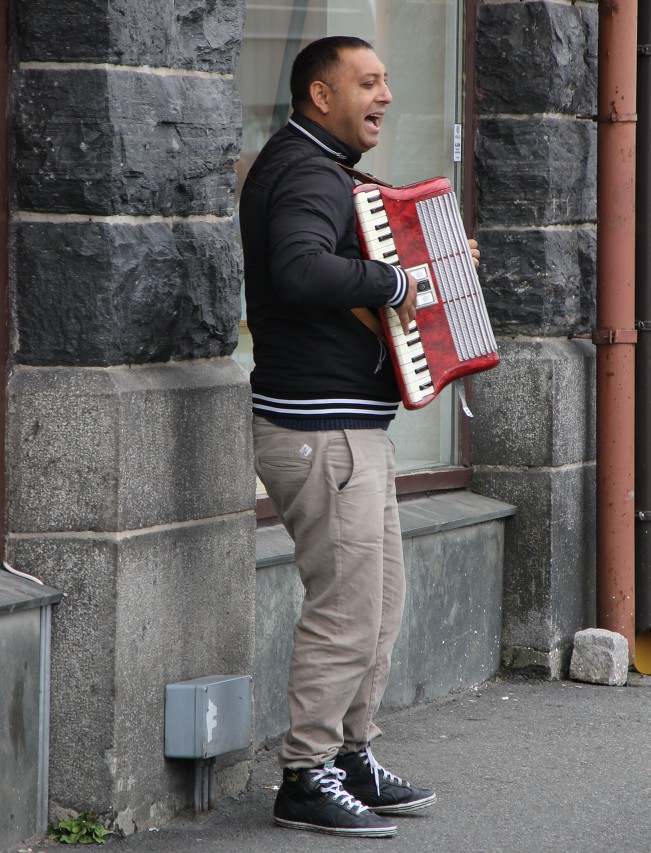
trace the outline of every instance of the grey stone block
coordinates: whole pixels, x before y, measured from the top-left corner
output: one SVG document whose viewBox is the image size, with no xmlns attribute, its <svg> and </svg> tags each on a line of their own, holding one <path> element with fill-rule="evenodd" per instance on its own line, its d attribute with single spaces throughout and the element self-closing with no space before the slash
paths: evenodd
<svg viewBox="0 0 651 853">
<path fill-rule="evenodd" d="M 192 803 L 192 764 L 164 759 L 164 692 L 165 684 L 206 675 L 252 673 L 254 632 L 254 541 L 255 519 L 252 512 L 188 524 L 172 525 L 143 532 L 46 536 L 10 536 L 8 552 L 11 563 L 57 585 L 66 595 L 53 612 L 50 783 L 51 800 L 65 806 L 92 808 L 97 814 L 127 812 L 140 827 L 148 820 L 160 821 Z"/>
<path fill-rule="evenodd" d="M 501 362 L 497 368 L 473 378 L 473 401 L 472 459 L 477 466 L 504 466 L 522 468 L 571 465 L 595 459 L 595 383 L 596 359 L 594 346 L 589 341 L 545 340 L 515 340 L 500 339 L 498 344 Z M 508 500 L 503 493 L 499 499 Z"/>
<path fill-rule="evenodd" d="M 598 14 L 596 5 L 567 5 L 556 2 L 500 3 L 485 2 L 479 5 L 477 48 L 477 84 L 480 95 L 482 111 L 496 113 L 536 113 L 555 112 L 592 115 L 596 108 Z"/>
<path fill-rule="evenodd" d="M 473 489 L 498 499 L 507 500 L 518 508 L 516 515 L 509 520 L 505 541 L 502 643 L 512 656 L 518 649 L 548 653 L 570 646 L 575 632 L 595 617 L 595 468 L 593 463 L 557 468 L 495 468 L 478 464 L 473 471 Z"/>
<path fill-rule="evenodd" d="M 135 3 L 127 0 L 24 0 L 17 5 L 17 31 L 20 56 L 23 61 L 82 61 L 177 67 L 213 71 L 234 72 L 239 54 L 244 14 L 244 0 L 221 0 L 219 4 L 202 0 L 139 0 Z"/>
<path fill-rule="evenodd" d="M 26 210 L 112 215 L 119 214 L 181 216 L 204 214 L 229 215 L 233 212 L 233 196 L 236 180 L 234 168 L 240 149 L 241 106 L 233 78 L 225 79 L 84 68 L 79 70 L 29 70 L 18 73 L 15 83 L 15 191 L 19 208 Z"/>
<path fill-rule="evenodd" d="M 18 369 L 9 381 L 7 498 L 8 502 L 8 527 L 12 532 L 73 531 L 120 531 L 253 510 L 254 484 L 250 422 L 250 390 L 246 374 L 230 359 L 129 369 Z"/>
<path fill-rule="evenodd" d="M 492 327 L 496 334 L 540 336 L 566 336 L 588 334 L 594 328 L 596 312 L 596 228 L 578 226 L 575 230 L 544 230 L 533 228 L 514 230 L 503 228 L 478 228 L 476 234 L 482 253 L 480 279 Z"/>
<path fill-rule="evenodd" d="M 574 646 L 570 666 L 570 678 L 580 681 L 615 686 L 622 686 L 627 683 L 629 660 L 628 642 L 625 637 L 619 633 L 603 629 L 590 628 L 576 632 L 574 639 Z"/>
<path fill-rule="evenodd" d="M 230 355 L 236 346 L 241 312 L 240 291 L 242 264 L 232 222 L 193 222 L 136 224 L 88 222 L 41 222 L 15 224 L 15 324 L 18 342 L 17 361 L 33 365 L 86 365 L 137 364 Z"/>
<path fill-rule="evenodd" d="M 476 159 L 478 184 L 478 221 L 480 225 L 544 225 L 582 223 L 596 220 L 596 129 L 591 122 L 553 117 L 520 119 L 509 118 L 482 118 L 479 125 Z"/>
</svg>

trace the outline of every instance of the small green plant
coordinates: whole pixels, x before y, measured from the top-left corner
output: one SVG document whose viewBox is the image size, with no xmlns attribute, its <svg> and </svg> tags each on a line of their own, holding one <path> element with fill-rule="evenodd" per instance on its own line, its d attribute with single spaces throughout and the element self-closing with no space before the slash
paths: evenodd
<svg viewBox="0 0 651 853">
<path fill-rule="evenodd" d="M 105 844 L 106 836 L 112 834 L 102 824 L 98 822 L 92 812 L 82 812 L 76 818 L 62 820 L 55 826 L 49 826 L 49 838 L 68 844 Z"/>
</svg>

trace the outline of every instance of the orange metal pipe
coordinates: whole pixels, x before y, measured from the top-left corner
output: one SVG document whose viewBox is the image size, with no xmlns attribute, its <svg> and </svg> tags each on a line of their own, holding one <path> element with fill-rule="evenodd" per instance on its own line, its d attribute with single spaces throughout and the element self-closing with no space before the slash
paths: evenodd
<svg viewBox="0 0 651 853">
<path fill-rule="evenodd" d="M 599 0 L 599 42 L 597 200 L 597 329 L 594 336 L 597 350 L 597 626 L 623 634 L 627 638 L 632 661 L 635 647 L 634 456 L 635 382 L 634 368 L 635 332 L 635 198 L 637 0 Z"/>
</svg>

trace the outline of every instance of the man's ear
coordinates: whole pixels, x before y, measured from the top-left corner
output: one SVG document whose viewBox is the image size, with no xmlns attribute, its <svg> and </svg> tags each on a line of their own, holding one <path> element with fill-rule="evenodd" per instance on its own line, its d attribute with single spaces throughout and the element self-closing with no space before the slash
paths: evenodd
<svg viewBox="0 0 651 853">
<path fill-rule="evenodd" d="M 319 112 L 324 115 L 328 114 L 330 110 L 331 89 L 328 85 L 320 81 L 315 81 L 310 84 L 309 92 L 312 103 Z"/>
</svg>

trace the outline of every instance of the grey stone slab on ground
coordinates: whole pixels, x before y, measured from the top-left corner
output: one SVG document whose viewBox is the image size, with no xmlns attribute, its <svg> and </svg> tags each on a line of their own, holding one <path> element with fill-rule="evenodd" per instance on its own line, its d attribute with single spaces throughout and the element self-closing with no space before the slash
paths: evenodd
<svg viewBox="0 0 651 853">
<path fill-rule="evenodd" d="M 575 680 L 613 686 L 622 686 L 626 683 L 628 675 L 629 657 L 628 643 L 625 637 L 617 632 L 596 628 L 588 628 L 576 633 L 570 666 L 570 677 Z"/>
<path fill-rule="evenodd" d="M 417 783 L 435 785 L 439 800 L 432 808 L 399 820 L 397 837 L 390 839 L 342 839 L 273 827 L 271 812 L 280 775 L 273 750 L 259 752 L 249 792 L 236 801 L 221 801 L 215 811 L 201 817 L 183 817 L 153 833 L 146 828 L 125 839 L 112 839 L 102 848 L 107 853 L 318 853 L 498 853 L 640 853 L 650 850 L 651 802 L 648 795 L 651 740 L 651 688 L 651 679 L 632 674 L 626 687 L 611 687 L 573 682 L 498 681 L 382 717 L 384 736 L 374 751 L 381 763 Z M 30 843 L 33 852 L 61 850 L 54 842 Z"/>
</svg>

